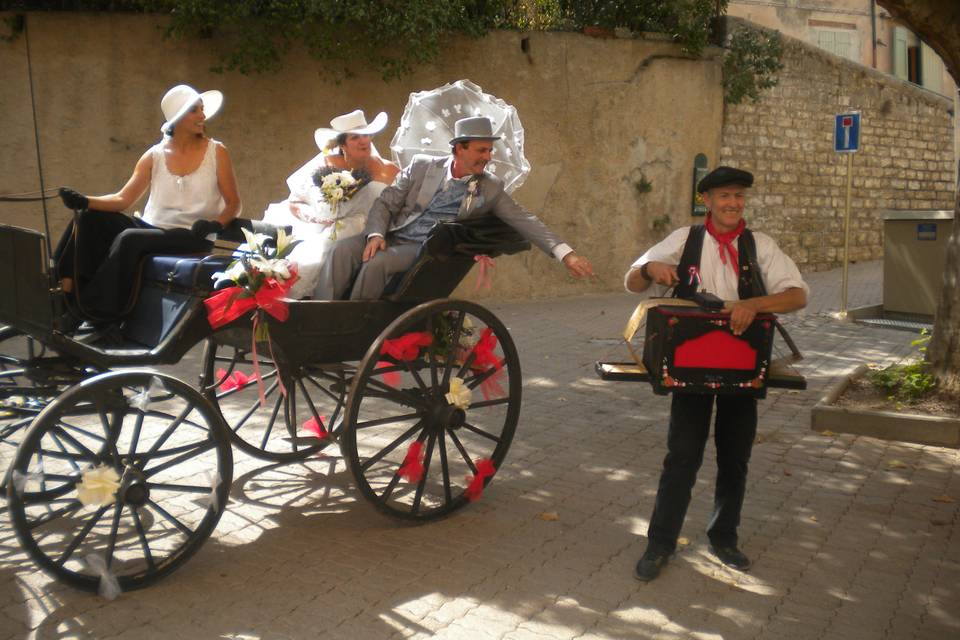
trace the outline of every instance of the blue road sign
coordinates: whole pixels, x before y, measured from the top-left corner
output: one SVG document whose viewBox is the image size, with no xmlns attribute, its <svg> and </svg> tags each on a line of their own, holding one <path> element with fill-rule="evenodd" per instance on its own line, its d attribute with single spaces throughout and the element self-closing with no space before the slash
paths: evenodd
<svg viewBox="0 0 960 640">
<path fill-rule="evenodd" d="M 836 152 L 847 153 L 853 153 L 859 151 L 860 116 L 859 112 L 837 114 L 835 118 L 834 147 Z"/>
</svg>

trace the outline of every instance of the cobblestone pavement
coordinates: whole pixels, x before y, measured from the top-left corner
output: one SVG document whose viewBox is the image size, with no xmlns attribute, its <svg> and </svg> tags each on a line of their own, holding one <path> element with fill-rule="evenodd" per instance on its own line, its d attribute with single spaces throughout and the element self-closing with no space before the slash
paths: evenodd
<svg viewBox="0 0 960 640">
<path fill-rule="evenodd" d="M 332 455 L 301 464 L 266 466 L 237 452 L 230 505 L 209 541 L 187 564 L 155 585 L 109 600 L 56 583 L 34 568 L 20 549 L 5 512 L 0 518 L 0 637 L 193 638 L 467 638 L 471 639 L 610 638 L 892 639 L 960 637 L 960 482 L 958 451 L 843 435 L 827 436 L 810 431 L 810 410 L 827 386 L 858 363 L 892 361 L 910 353 L 910 333 L 843 323 L 827 314 L 838 307 L 840 275 L 835 271 L 811 275 L 811 308 L 787 321 L 806 358 L 800 366 L 810 385 L 804 392 L 773 390 L 763 402 L 741 531 L 742 548 L 755 562 L 749 574 L 725 569 L 709 556 L 704 530 L 712 503 L 714 456 L 709 448 L 688 514 L 679 551 L 656 582 L 640 585 L 631 574 L 642 549 L 665 445 L 668 398 L 654 396 L 646 384 L 601 382 L 591 370 L 596 359 L 624 357 L 615 339 L 637 299 L 624 293 L 490 306 L 509 327 L 522 357 L 525 384 L 521 422 L 507 461 L 480 501 L 436 523 L 409 527 L 378 514 L 356 491 L 341 459 Z M 851 307 L 880 301 L 880 263 L 865 263 L 851 268 Z M 198 356 L 195 352 L 178 368 L 185 379 L 194 382 Z"/>
</svg>

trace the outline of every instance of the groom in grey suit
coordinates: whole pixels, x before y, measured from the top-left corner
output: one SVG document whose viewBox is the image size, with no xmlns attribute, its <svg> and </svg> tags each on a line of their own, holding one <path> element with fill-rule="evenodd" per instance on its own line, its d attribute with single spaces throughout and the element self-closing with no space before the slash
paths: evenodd
<svg viewBox="0 0 960 640">
<path fill-rule="evenodd" d="M 572 276 L 579 278 L 593 275 L 592 267 L 586 258 L 578 255 L 534 215 L 516 203 L 504 190 L 503 181 L 485 170 L 497 136 L 493 135 L 491 120 L 482 116 L 462 119 L 456 122 L 451 154 L 447 157 L 417 155 L 401 173 L 392 186 L 385 188 L 371 208 L 363 234 L 342 240 L 334 246 L 321 270 L 319 283 L 314 294 L 314 299 L 341 299 L 352 281 L 351 300 L 378 299 L 392 276 L 410 268 L 433 226 L 442 221 L 493 214 L 502 219 L 533 244 L 562 262 Z"/>
</svg>

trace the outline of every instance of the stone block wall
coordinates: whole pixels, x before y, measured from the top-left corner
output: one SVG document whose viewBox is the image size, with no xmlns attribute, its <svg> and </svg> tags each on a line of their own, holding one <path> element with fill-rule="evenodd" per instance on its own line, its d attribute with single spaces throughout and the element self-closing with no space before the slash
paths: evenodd
<svg viewBox="0 0 960 640">
<path fill-rule="evenodd" d="M 853 156 L 850 227 L 850 261 L 878 259 L 883 256 L 883 210 L 954 209 L 956 171 L 953 148 L 953 102 L 942 96 L 831 54 L 791 38 L 783 37 L 785 65 L 777 86 L 765 92 L 760 102 L 725 107 L 720 163 L 747 168 L 757 176 L 748 204 L 748 224 L 773 236 L 804 272 L 840 267 L 843 257 L 847 156 L 833 151 L 834 115 L 853 110 L 861 111 L 861 150 Z"/>
<path fill-rule="evenodd" d="M 201 89 L 221 89 L 226 97 L 222 111 L 208 123 L 208 134 L 224 142 L 231 153 L 243 203 L 243 217 L 260 219 L 267 204 L 287 197 L 286 177 L 317 153 L 312 132 L 335 116 L 362 107 L 369 118 L 382 109 L 390 115 L 389 125 L 374 141 L 385 156 L 409 95 L 466 77 L 517 108 L 525 131 L 525 151 L 533 170 L 515 196 L 579 252 L 589 257 L 601 278 L 576 282 L 552 258 L 537 250 L 497 259 L 492 291 L 474 291 L 474 277 L 467 278 L 458 296 L 509 299 L 553 296 L 622 289 L 622 275 L 633 261 L 662 234 L 650 221 L 669 220 L 675 225 L 687 224 L 691 202 L 691 168 L 696 154 L 718 157 L 723 113 L 720 50 L 710 47 L 701 59 L 691 59 L 665 38 L 599 39 L 573 33 L 494 32 L 481 39 L 450 40 L 443 56 L 399 80 L 385 83 L 376 73 L 364 72 L 337 85 L 321 74 L 322 65 L 300 49 L 291 51 L 281 71 L 263 75 L 215 74 L 208 69 L 217 61 L 214 40 L 164 40 L 158 16 L 40 12 L 27 14 L 43 173 L 47 187 L 68 185 L 88 194 L 111 193 L 124 184 L 141 153 L 160 139 L 160 97 L 172 85 L 184 82 Z M 0 135 L 6 152 L 0 155 L 0 195 L 39 189 L 37 157 L 24 36 L 0 45 Z M 0 205 L 0 222 L 42 230 L 43 220 L 38 203 Z M 64 228 L 70 213 L 55 199 L 48 204 L 54 237 Z M 650 192 L 639 193 L 637 183 L 651 184 Z M 84 33 L 83 46 L 77 46 L 76 33 Z"/>
</svg>

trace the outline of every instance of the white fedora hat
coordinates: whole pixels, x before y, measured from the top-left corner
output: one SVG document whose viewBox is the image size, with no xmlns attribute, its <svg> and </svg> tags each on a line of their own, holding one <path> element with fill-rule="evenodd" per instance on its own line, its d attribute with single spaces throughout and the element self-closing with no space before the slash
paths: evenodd
<svg viewBox="0 0 960 640">
<path fill-rule="evenodd" d="M 198 102 L 202 100 L 205 115 L 207 119 L 211 118 L 219 111 L 223 101 L 223 94 L 217 90 L 211 90 L 199 93 L 193 88 L 187 85 L 182 84 L 174 87 L 167 91 L 161 101 L 161 108 L 166 120 L 160 130 L 165 133 Z"/>
<path fill-rule="evenodd" d="M 358 109 L 349 113 L 335 117 L 331 121 L 331 128 L 318 128 L 315 132 L 315 141 L 320 150 L 325 150 L 330 142 L 341 134 L 373 135 L 383 130 L 389 120 L 386 112 L 379 112 L 372 122 L 368 123 L 362 110 Z"/>
</svg>

